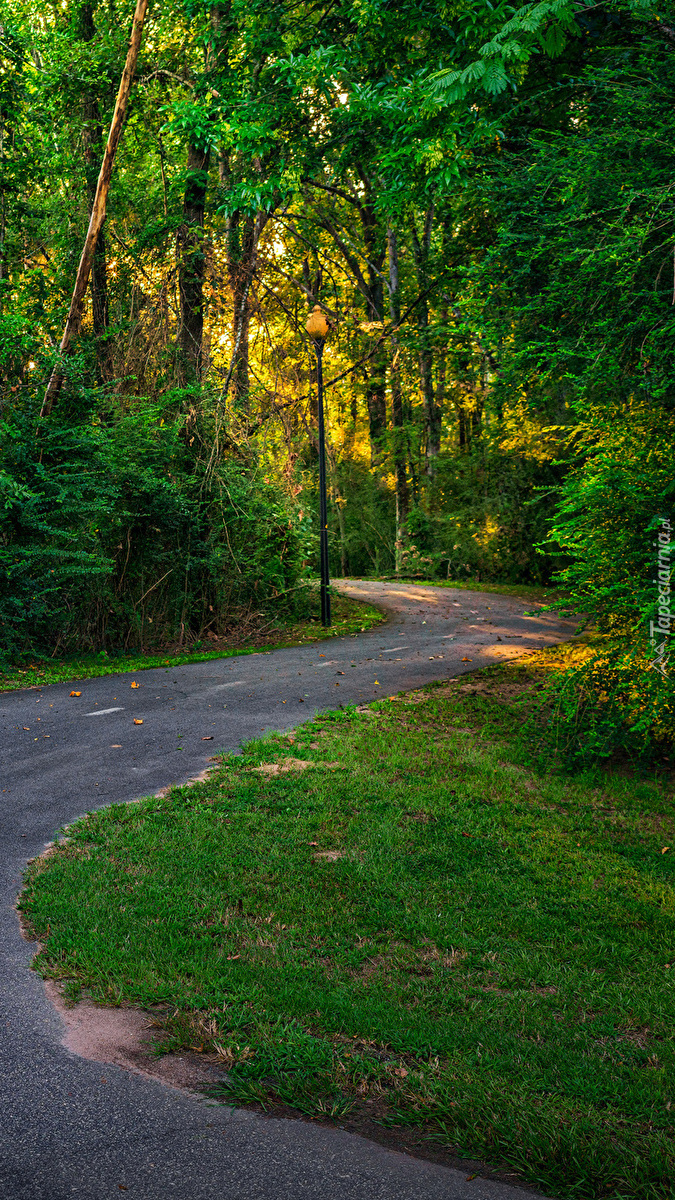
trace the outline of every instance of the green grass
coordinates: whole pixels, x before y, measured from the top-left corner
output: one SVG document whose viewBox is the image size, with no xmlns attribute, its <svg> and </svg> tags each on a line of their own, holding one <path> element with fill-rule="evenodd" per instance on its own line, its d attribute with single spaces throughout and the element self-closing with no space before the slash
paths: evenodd
<svg viewBox="0 0 675 1200">
<path fill-rule="evenodd" d="M 371 605 L 334 593 L 332 597 L 332 627 L 326 631 L 321 625 L 318 615 L 300 622 L 281 624 L 268 622 L 263 628 L 254 628 L 252 634 L 244 642 L 219 638 L 215 649 L 205 649 L 210 643 L 197 642 L 193 648 L 178 652 L 166 650 L 72 655 L 60 658 L 37 656 L 27 657 L 24 661 L 0 667 L 0 692 L 126 672 L 248 654 L 324 640 L 331 637 L 342 637 L 371 628 L 386 619 L 383 612 Z"/>
<path fill-rule="evenodd" d="M 405 697 L 317 718 L 289 736 L 275 735 L 249 744 L 241 757 L 226 757 L 207 783 L 89 815 L 68 830 L 68 840 L 30 869 L 20 907 L 43 945 L 35 964 L 43 975 L 63 980 L 71 997 L 84 987 L 100 1003 L 152 1005 L 165 1050 L 200 1048 L 231 1068 L 224 1100 L 291 1106 L 305 1114 L 406 1127 L 459 1154 L 507 1166 L 553 1197 L 657 1200 L 673 1197 L 674 1156 L 675 900 L 675 815 L 671 783 L 630 776 L 539 775 L 527 765 L 527 747 L 518 732 L 557 656 L 546 652 Z M 287 758 L 312 764 L 303 770 L 274 771 Z"/>
</svg>

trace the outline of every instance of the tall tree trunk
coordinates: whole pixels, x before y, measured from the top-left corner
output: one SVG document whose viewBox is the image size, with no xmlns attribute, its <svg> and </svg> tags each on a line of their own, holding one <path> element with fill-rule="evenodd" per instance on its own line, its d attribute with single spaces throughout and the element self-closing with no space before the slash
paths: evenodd
<svg viewBox="0 0 675 1200">
<path fill-rule="evenodd" d="M 433 370 L 433 353 L 430 341 L 428 301 L 424 297 L 417 306 L 417 320 L 419 339 L 419 362 L 420 384 L 424 407 L 425 433 L 425 472 L 429 479 L 434 479 L 437 458 L 440 451 L 442 416 L 442 409 L 434 393 Z M 427 209 L 421 238 L 418 232 L 415 219 L 412 220 L 412 241 L 418 288 L 421 294 L 428 290 L 428 264 L 433 226 L 434 208 L 433 204 Z"/>
<path fill-rule="evenodd" d="M 233 305 L 232 343 L 233 347 L 232 368 L 232 386 L 234 403 L 239 409 L 247 410 L 249 405 L 250 382 L 249 367 L 250 295 L 254 257 L 255 218 L 248 216 L 243 217 L 237 211 L 227 220 L 227 261 Z"/>
<path fill-rule="evenodd" d="M 444 339 L 443 343 L 437 354 L 436 404 L 438 419 L 436 434 L 437 439 L 435 457 L 440 453 L 440 446 L 442 423 L 442 417 L 445 403 L 447 380 L 447 352 Z M 441 319 L 445 330 L 448 326 L 449 314 L 447 303 L 441 307 Z"/>
<path fill-rule="evenodd" d="M 204 219 L 208 182 L 209 152 L 191 144 L 188 148 L 187 171 L 183 210 L 183 221 L 178 231 L 177 246 L 180 313 L 178 344 L 177 375 L 180 383 L 200 381 L 202 372 L 202 348 L 204 317 L 204 285 L 206 262 L 204 239 Z"/>
<path fill-rule="evenodd" d="M 400 362 L 400 348 L 397 328 L 390 336 L 391 350 L 391 361 L 390 374 L 392 405 L 393 449 L 395 480 L 396 513 L 395 568 L 397 574 L 401 574 L 406 536 L 406 523 L 409 511 L 409 492 L 406 459 L 406 443 Z M 397 239 L 394 227 L 390 223 L 387 232 L 389 278 L 388 282 L 390 319 L 395 326 L 400 322 L 401 313 L 399 268 Z"/>
<path fill-rule="evenodd" d="M 232 350 L 230 366 L 222 389 L 221 400 L 225 400 L 231 386 L 233 391 L 235 405 L 244 411 L 248 410 L 250 387 L 249 360 L 249 338 L 252 307 L 252 289 L 258 262 L 259 242 L 270 215 L 260 211 L 253 218 L 235 211 L 227 216 L 225 245 L 228 275 L 233 305 L 232 332 Z M 219 161 L 220 188 L 226 191 L 230 185 L 230 164 L 223 155 Z"/>
<path fill-rule="evenodd" d="M 4 115 L 0 111 L 0 315 L 3 311 L 4 299 L 4 292 L 3 283 L 9 279 L 9 269 L 6 245 L 7 230 L 6 197 L 4 185 L 5 165 L 5 144 L 8 132 L 5 123 Z M 0 34 L 3 29 L 0 25 Z"/>
<path fill-rule="evenodd" d="M 99 384 L 111 379 L 113 375 L 112 348 L 107 336 L 109 329 L 109 311 L 105 230 L 101 227 L 95 245 L 90 282 L 92 305 L 92 320 L 97 380 Z M 97 164 L 100 159 L 103 139 L 103 128 L 98 100 L 92 88 L 87 88 L 84 95 L 83 141 L 88 205 L 90 217 L 93 210 L 96 193 L 97 177 Z M 92 41 L 96 34 L 92 4 L 88 2 L 81 7 L 80 14 L 82 37 L 85 42 Z"/>
<path fill-rule="evenodd" d="M 460 401 L 455 402 L 458 419 L 458 441 L 460 453 L 470 449 L 470 428 L 467 422 L 467 416 L 464 404 Z"/>
<path fill-rule="evenodd" d="M 361 172 L 361 178 L 364 189 L 364 200 L 360 207 L 360 212 L 367 263 L 366 289 L 367 320 L 381 325 L 384 320 L 384 284 L 382 271 L 387 250 L 386 235 L 372 201 L 372 187 L 367 177 Z M 386 400 L 387 347 L 385 341 L 371 361 L 367 392 L 367 398 L 372 465 L 378 463 L 383 457 L 387 421 Z"/>
<path fill-rule="evenodd" d="M 109 304 L 107 274 L 107 265 L 105 232 L 102 227 L 97 238 L 94 252 L 91 275 L 92 323 L 96 361 L 97 380 L 100 384 L 111 379 L 114 373 L 111 344 L 108 338 L 109 330 Z M 102 141 L 102 129 L 98 115 L 98 106 L 95 98 L 91 104 L 87 104 L 91 114 L 85 125 L 83 136 L 87 166 L 87 191 L 90 215 L 93 210 L 96 187 L 95 165 L 96 161 L 96 152 Z"/>
<path fill-rule="evenodd" d="M 319 219 L 322 226 L 330 234 L 349 268 L 354 285 L 365 301 L 366 320 L 378 326 L 383 323 L 384 303 L 383 266 L 386 253 L 386 234 L 375 208 L 372 196 L 372 183 L 362 170 L 357 170 L 363 187 L 358 193 L 314 182 L 313 186 L 335 193 L 352 205 L 358 214 L 362 227 L 366 266 L 362 269 L 363 259 L 353 252 L 350 242 L 343 236 L 339 221 L 334 221 L 329 213 L 323 213 Z M 365 394 L 368 412 L 371 455 L 371 465 L 376 466 L 383 459 L 386 428 L 386 383 L 388 350 L 383 342 L 378 351 L 369 361 L 365 383 Z"/>
<path fill-rule="evenodd" d="M 384 441 L 386 430 L 386 388 L 387 352 L 386 346 L 384 342 L 370 361 L 370 369 L 366 387 L 366 394 L 369 422 L 369 433 L 371 452 L 371 464 L 375 465 L 381 462 L 384 452 Z"/>
<path fill-rule="evenodd" d="M 107 199 L 115 156 L 121 134 L 141 43 L 143 26 L 149 0 L 137 0 L 128 52 L 121 79 L 111 125 L 99 175 L 88 229 L 79 264 L 69 310 L 59 349 L 62 355 L 68 354 L 80 328 L 85 295 L 94 256 L 97 240 L 105 219 Z M 61 366 L 57 364 L 52 372 L 45 394 L 40 415 L 44 417 L 50 414 L 61 389 L 64 376 Z"/>
</svg>

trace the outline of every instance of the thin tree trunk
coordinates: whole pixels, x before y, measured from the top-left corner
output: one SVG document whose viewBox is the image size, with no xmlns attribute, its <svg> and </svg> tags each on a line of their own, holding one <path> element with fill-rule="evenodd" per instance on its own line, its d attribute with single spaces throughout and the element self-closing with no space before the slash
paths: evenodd
<svg viewBox="0 0 675 1200">
<path fill-rule="evenodd" d="M 363 189 L 362 195 L 337 189 L 338 194 L 354 206 L 361 222 L 367 267 L 362 271 L 362 262 L 342 235 L 339 224 L 334 222 L 329 214 L 323 215 L 319 221 L 331 236 L 348 266 L 355 286 L 365 300 L 367 321 L 378 325 L 383 322 L 384 294 L 382 270 L 386 253 L 386 236 L 372 200 L 372 184 L 363 171 L 358 170 Z M 387 345 L 383 342 L 371 359 L 365 385 L 365 394 L 368 412 L 371 453 L 371 465 L 377 466 L 383 457 L 386 428 L 386 401 Z M 327 186 L 329 192 L 337 190 Z M 324 185 L 314 183 L 318 188 Z"/>
<path fill-rule="evenodd" d="M 208 183 L 209 151 L 190 145 L 188 149 L 187 169 L 182 222 L 177 235 L 180 317 L 178 336 L 178 377 L 181 384 L 200 380 L 202 372 L 202 349 L 204 318 L 204 285 L 206 261 L 204 241 L 204 217 Z"/>
<path fill-rule="evenodd" d="M 458 419 L 458 433 L 459 449 L 461 453 L 469 448 L 470 439 L 466 416 L 466 411 L 464 405 L 460 403 L 456 403 Z"/>
<path fill-rule="evenodd" d="M 409 511 L 409 491 L 407 475 L 405 434 L 400 362 L 400 349 L 397 329 L 395 328 L 390 338 L 392 352 L 390 373 L 392 405 L 393 443 L 396 509 L 395 566 L 396 573 L 400 575 L 403 565 L 403 553 L 405 546 L 406 523 Z M 396 230 L 389 224 L 387 232 L 389 279 L 389 305 L 391 321 L 396 327 L 400 321 L 401 313 L 398 250 Z"/>
<path fill-rule="evenodd" d="M 366 255 L 368 264 L 367 277 L 367 288 L 368 321 L 384 323 L 384 285 L 382 272 L 386 250 L 386 237 L 371 201 L 370 181 L 361 173 L 366 198 L 360 209 Z M 387 346 L 383 341 L 380 352 L 372 359 L 367 395 L 371 452 L 371 461 L 374 466 L 383 456 L 387 421 L 386 400 Z"/>
<path fill-rule="evenodd" d="M 113 372 L 111 345 L 107 337 L 109 326 L 109 313 L 105 230 L 101 228 L 96 242 L 91 275 L 92 321 L 96 362 L 97 382 L 101 383 L 112 378 Z M 96 171 L 102 143 L 103 131 L 98 101 L 93 89 L 89 88 L 85 91 L 84 106 L 83 138 L 88 205 L 90 217 L 93 210 L 96 193 L 97 176 Z M 88 43 L 94 39 L 96 31 L 91 3 L 85 3 L 80 12 L 80 18 L 83 40 Z"/>
<path fill-rule="evenodd" d="M 442 418 L 444 409 L 447 379 L 447 356 L 444 338 L 444 344 L 438 352 L 437 357 L 436 400 L 435 407 L 439 418 L 435 432 L 434 450 L 436 459 L 440 451 L 440 447 L 442 424 Z M 447 305 L 444 305 L 441 310 L 441 318 L 444 328 L 447 328 L 449 316 Z"/>
<path fill-rule="evenodd" d="M 425 297 L 417 307 L 417 320 L 419 335 L 419 361 L 420 383 L 424 407 L 425 429 L 425 473 L 430 479 L 434 478 L 437 458 L 440 450 L 442 411 L 434 394 L 433 373 L 433 351 L 430 343 L 429 324 L 429 307 Z M 432 204 L 426 212 L 422 237 L 419 236 L 414 218 L 412 222 L 412 243 L 419 291 L 424 294 L 428 287 L 428 263 L 433 225 L 434 205 Z"/>
<path fill-rule="evenodd" d="M 228 221 L 227 237 L 228 259 L 228 270 L 233 300 L 233 323 L 232 330 L 233 344 L 237 349 L 233 355 L 232 386 L 235 406 L 245 410 L 248 406 L 250 386 L 249 365 L 250 293 L 257 247 L 255 235 L 256 219 L 249 216 L 242 218 L 238 212 Z"/>
<path fill-rule="evenodd" d="M 92 266 L 97 241 L 105 219 L 107 198 L 115 157 L 123 126 L 140 47 L 144 22 L 149 0 L 137 0 L 133 21 L 131 37 L 97 185 L 89 226 L 83 248 L 67 318 L 59 349 L 62 355 L 68 354 L 80 328 L 86 290 Z M 44 397 L 41 413 L 41 418 L 49 415 L 60 392 L 64 377 L 62 368 L 58 363 L 53 369 Z"/>
<path fill-rule="evenodd" d="M 6 248 L 7 227 L 6 212 L 6 198 L 4 185 L 0 189 L 0 315 L 3 311 L 4 295 L 3 283 L 9 279 L 9 272 Z M 0 113 L 0 180 L 4 178 L 6 128 L 4 118 Z"/>
<path fill-rule="evenodd" d="M 386 430 L 386 386 L 387 352 L 384 341 L 377 354 L 372 357 L 366 395 L 369 420 L 369 432 L 371 451 L 371 464 L 375 465 L 382 460 L 384 449 L 384 438 Z"/>
<path fill-rule="evenodd" d="M 221 402 L 225 401 L 231 386 L 233 391 L 235 405 L 244 411 L 248 409 L 250 387 L 249 366 L 249 338 L 251 311 L 251 290 L 257 266 L 259 244 L 262 233 L 270 215 L 259 211 L 255 217 L 243 217 L 236 211 L 227 216 L 225 244 L 228 274 L 233 304 L 232 335 L 232 357 L 221 393 Z M 230 183 L 230 166 L 226 157 L 221 157 L 219 164 L 220 188 L 226 190 Z"/>
<path fill-rule="evenodd" d="M 348 557 L 346 543 L 346 526 L 344 514 L 345 499 L 341 492 L 338 480 L 337 464 L 334 451 L 328 445 L 326 449 L 328 462 L 330 467 L 331 487 L 335 512 L 337 516 L 340 539 L 340 553 L 341 575 L 344 579 L 348 574 Z"/>
</svg>

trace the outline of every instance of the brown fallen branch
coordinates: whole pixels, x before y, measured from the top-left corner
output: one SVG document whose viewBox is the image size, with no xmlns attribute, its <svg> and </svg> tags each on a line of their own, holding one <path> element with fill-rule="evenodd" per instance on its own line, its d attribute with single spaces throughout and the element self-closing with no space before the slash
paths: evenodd
<svg viewBox="0 0 675 1200">
<path fill-rule="evenodd" d="M 82 252 L 65 327 L 59 348 L 61 356 L 67 355 L 80 329 L 86 292 L 98 237 L 105 220 L 107 199 L 115 156 L 122 130 L 141 43 L 143 27 L 149 0 L 137 0 L 128 52 L 120 84 L 107 142 L 98 179 L 89 225 Z M 64 377 L 62 364 L 58 363 L 54 366 L 44 397 L 40 417 L 49 416 L 60 393 Z"/>
</svg>

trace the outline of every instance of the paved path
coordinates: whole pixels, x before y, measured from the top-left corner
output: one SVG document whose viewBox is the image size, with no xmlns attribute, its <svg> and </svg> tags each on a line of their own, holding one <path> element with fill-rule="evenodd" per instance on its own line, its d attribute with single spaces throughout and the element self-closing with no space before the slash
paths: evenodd
<svg viewBox="0 0 675 1200">
<path fill-rule="evenodd" d="M 574 626 L 549 614 L 527 618 L 523 601 L 476 592 L 345 580 L 345 592 L 388 607 L 389 623 L 357 636 L 275 652 L 101 678 L 0 695 L 0 1031 L 0 1200 L 103 1200 L 123 1194 L 147 1200 L 525 1200 L 534 1194 L 394 1153 L 346 1132 L 213 1106 L 116 1067 L 83 1060 L 62 1048 L 62 1022 L 45 998 L 42 982 L 28 969 L 33 949 L 20 938 L 13 906 L 26 858 L 39 853 L 58 827 L 90 808 L 148 793 L 201 772 L 216 749 L 232 748 L 264 730 L 284 730 L 324 709 L 351 702 L 364 703 L 569 637 Z"/>
</svg>

